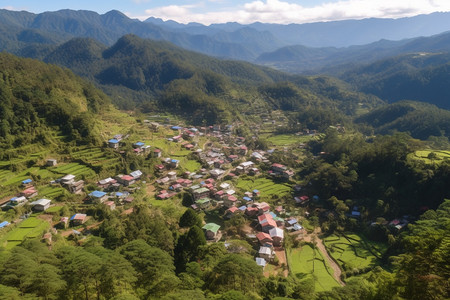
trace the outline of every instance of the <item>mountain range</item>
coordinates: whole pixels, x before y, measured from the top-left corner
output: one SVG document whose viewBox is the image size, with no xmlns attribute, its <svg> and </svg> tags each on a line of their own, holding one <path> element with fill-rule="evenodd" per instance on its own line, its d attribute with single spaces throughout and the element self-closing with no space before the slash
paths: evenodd
<svg viewBox="0 0 450 300">
<path fill-rule="evenodd" d="M 393 111 L 398 109 L 384 104 L 405 100 L 414 100 L 430 103 L 446 109 L 450 108 L 447 86 L 450 82 L 449 64 L 450 32 L 396 41 L 382 40 L 365 45 L 355 45 L 336 48 L 343 44 L 327 42 L 326 34 L 332 39 L 334 26 L 347 35 L 346 43 L 357 43 L 359 33 L 375 37 L 392 37 L 385 32 L 407 35 L 436 33 L 447 28 L 446 22 L 437 22 L 449 14 L 441 13 L 396 20 L 367 20 L 291 25 L 259 24 L 242 25 L 235 23 L 204 25 L 193 23 L 187 25 L 151 18 L 143 22 L 131 19 L 116 10 L 100 15 L 94 12 L 66 10 L 37 14 L 0 10 L 0 50 L 66 67 L 94 83 L 110 96 L 113 103 L 124 110 L 138 108 L 145 112 L 160 109 L 188 118 L 195 124 L 209 124 L 227 122 L 242 116 L 278 109 L 291 113 L 300 122 L 309 122 L 309 126 L 326 126 L 360 117 L 361 122 L 377 127 L 371 117 L 363 118 L 364 113 L 371 113 L 375 109 Z M 429 121 L 434 112 L 447 115 L 436 107 L 415 105 L 413 115 L 398 116 L 399 122 L 391 121 L 379 131 L 412 128 L 423 118 Z M 429 131 L 417 133 L 421 138 L 440 132 L 447 136 L 447 125 L 443 118 L 437 118 Z M 323 35 L 323 44 L 329 47 L 315 47 L 304 28 L 312 35 Z M 266 67 L 258 66 L 242 60 L 253 61 L 293 73 L 307 73 L 315 76 L 304 76 L 285 73 Z M 301 46 L 289 45 L 300 40 L 308 45 Z M 347 30 L 355 31 L 358 26 L 361 30 L 354 37 Z M 386 24 L 378 28 L 373 24 Z M 391 31 L 385 30 L 388 25 L 392 27 Z"/>
<path fill-rule="evenodd" d="M 152 18 L 142 21 L 131 19 L 119 11 L 111 11 L 102 15 L 89 11 L 63 10 L 38 14 L 21 11 L 0 10 L 0 50 L 12 52 L 20 55 L 20 49 L 31 43 L 36 47 L 64 42 L 75 37 L 89 37 L 109 46 L 116 42 L 124 34 L 134 34 L 143 38 L 168 41 L 183 48 L 214 56 L 242 60 L 253 61 L 263 54 L 258 61 L 267 61 L 267 54 L 287 46 L 302 45 L 306 47 L 346 47 L 371 43 L 384 39 L 391 40 L 399 40 L 437 34 L 450 30 L 450 13 L 436 13 L 401 19 L 370 19 L 285 25 L 256 23 L 245 25 L 236 23 L 214 24 L 207 26 L 196 23 L 184 24 Z"/>
</svg>

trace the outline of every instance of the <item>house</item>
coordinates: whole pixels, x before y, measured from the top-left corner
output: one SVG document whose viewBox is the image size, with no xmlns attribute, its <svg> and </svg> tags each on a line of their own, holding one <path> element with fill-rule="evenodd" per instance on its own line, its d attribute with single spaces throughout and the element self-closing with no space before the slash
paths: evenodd
<svg viewBox="0 0 450 300">
<path fill-rule="evenodd" d="M 257 265 L 262 267 L 264 268 L 267 263 L 265 259 L 260 257 L 256 257 L 255 260 Z"/>
<path fill-rule="evenodd" d="M 273 251 L 271 247 L 261 246 L 258 252 L 259 257 L 263 258 L 267 261 L 271 261 L 273 259 L 274 255 Z"/>
<path fill-rule="evenodd" d="M 23 196 L 27 198 L 32 198 L 38 195 L 38 191 L 33 187 L 30 187 L 24 190 L 20 193 L 20 196 Z"/>
<path fill-rule="evenodd" d="M 302 205 L 306 205 L 309 201 L 309 197 L 305 195 L 298 197 L 294 197 L 294 199 L 296 203 L 297 204 Z"/>
<path fill-rule="evenodd" d="M 71 222 L 73 226 L 83 225 L 87 218 L 87 216 L 86 214 L 76 213 L 78 214 L 74 214 L 70 219 L 70 223 Z"/>
<path fill-rule="evenodd" d="M 226 195 L 224 191 L 223 190 L 219 190 L 221 191 L 217 191 L 214 195 L 214 198 L 219 201 L 223 199 L 221 198 L 225 197 L 223 196 Z"/>
<path fill-rule="evenodd" d="M 173 168 L 177 168 L 179 163 L 179 161 L 175 159 L 171 159 L 169 162 L 169 167 Z"/>
<path fill-rule="evenodd" d="M 230 208 L 236 206 L 237 198 L 234 196 L 231 195 L 229 196 L 224 199 L 224 206 Z"/>
<path fill-rule="evenodd" d="M 172 172 L 168 172 L 167 175 L 169 178 L 169 180 L 174 181 L 178 180 L 177 179 L 177 173 L 174 171 L 170 171 Z"/>
<path fill-rule="evenodd" d="M 272 171 L 278 173 L 282 173 L 287 170 L 287 167 L 281 164 L 275 163 L 273 163 L 271 167 Z"/>
<path fill-rule="evenodd" d="M 31 187 L 32 185 L 32 180 L 30 179 L 25 179 L 27 180 L 23 180 L 21 183 L 22 187 Z"/>
<path fill-rule="evenodd" d="M 47 159 L 46 164 L 46 166 L 56 166 L 57 164 L 57 160 L 55 159 Z"/>
<path fill-rule="evenodd" d="M 77 180 L 79 181 L 73 181 L 69 182 L 66 186 L 69 191 L 74 194 L 78 194 L 82 192 L 83 191 L 84 183 L 86 183 L 82 180 Z"/>
<path fill-rule="evenodd" d="M 66 185 L 69 184 L 69 183 L 74 181 L 75 177 L 75 175 L 69 174 L 66 175 L 60 179 L 60 181 L 62 185 Z"/>
<path fill-rule="evenodd" d="M 7 204 L 5 205 L 9 208 L 15 207 L 19 207 L 27 203 L 28 201 L 26 197 L 24 196 L 18 196 L 20 197 L 15 197 L 11 198 Z"/>
<path fill-rule="evenodd" d="M 132 176 L 134 180 L 139 180 L 143 174 L 140 170 L 137 170 L 132 172 L 131 171 L 130 176 Z"/>
<path fill-rule="evenodd" d="M 135 148 L 142 149 L 145 145 L 145 143 L 143 142 L 137 142 L 133 144 L 134 149 Z"/>
<path fill-rule="evenodd" d="M 223 175 L 226 172 L 223 170 L 219 169 L 215 168 L 217 169 L 214 169 L 209 172 L 212 177 L 216 179 Z"/>
<path fill-rule="evenodd" d="M 225 212 L 225 216 L 226 218 L 230 218 L 234 215 L 240 212 L 242 212 L 236 207 L 235 206 L 228 208 Z"/>
<path fill-rule="evenodd" d="M 212 240 L 216 238 L 219 232 L 220 227 L 221 226 L 214 223 L 207 223 L 201 228 L 205 230 L 205 235 L 207 240 Z"/>
<path fill-rule="evenodd" d="M 108 140 L 108 146 L 109 148 L 118 149 L 119 147 L 119 140 L 115 139 L 112 139 Z"/>
<path fill-rule="evenodd" d="M 284 232 L 282 229 L 275 227 L 269 230 L 269 232 L 270 236 L 272 237 L 274 246 L 281 246 L 284 238 Z"/>
<path fill-rule="evenodd" d="M 240 164 L 240 166 L 245 170 L 247 170 L 251 168 L 254 164 L 252 161 L 247 161 Z"/>
<path fill-rule="evenodd" d="M 107 199 L 107 194 L 105 192 L 99 191 L 94 191 L 90 193 L 89 196 L 92 202 L 97 203 L 102 203 L 106 201 Z"/>
<path fill-rule="evenodd" d="M 206 188 L 202 187 L 204 188 L 199 188 L 194 190 L 192 193 L 195 200 L 207 197 L 210 195 L 210 190 Z"/>
<path fill-rule="evenodd" d="M 256 237 L 261 245 L 272 245 L 273 243 L 273 241 L 270 235 L 270 234 L 263 232 L 258 232 L 260 233 L 256 234 Z"/>
<path fill-rule="evenodd" d="M 254 203 L 254 205 L 258 210 L 258 215 L 264 214 L 269 212 L 270 210 L 270 205 L 265 202 L 261 202 L 263 203 Z"/>
<path fill-rule="evenodd" d="M 293 225 L 298 223 L 298 220 L 295 218 L 290 218 L 286 220 L 286 226 L 295 226 Z"/>
<path fill-rule="evenodd" d="M 229 183 L 223 182 L 224 183 L 220 184 L 220 188 L 221 188 L 225 190 L 230 188 L 231 186 Z"/>
<path fill-rule="evenodd" d="M 40 199 L 31 203 L 32 206 L 35 211 L 43 211 L 47 210 L 50 206 L 51 202 L 51 200 L 47 199 Z"/>
<path fill-rule="evenodd" d="M 154 131 L 158 131 L 158 130 L 160 126 L 160 124 L 156 122 L 150 122 L 149 127 Z"/>
<path fill-rule="evenodd" d="M 250 217 L 256 216 L 258 213 L 258 208 L 254 207 L 247 207 L 245 211 L 245 214 Z"/>
<path fill-rule="evenodd" d="M 115 202 L 113 201 L 107 201 L 103 203 L 112 211 L 113 210 L 115 210 L 116 206 Z"/>
<path fill-rule="evenodd" d="M 63 229 L 67 228 L 69 222 L 69 218 L 67 217 L 61 217 L 59 223 L 60 228 L 64 228 Z"/>
<path fill-rule="evenodd" d="M 159 149 L 154 149 L 153 152 L 153 157 L 159 158 L 160 156 L 161 158 L 161 150 Z"/>
<path fill-rule="evenodd" d="M 273 219 L 272 215 L 271 215 L 267 213 L 259 216 L 258 215 L 258 219 L 259 225 L 260 225 L 263 232 L 267 233 L 274 228 L 278 227 L 277 226 L 276 222 Z"/>
<path fill-rule="evenodd" d="M 130 175 L 118 175 L 117 178 L 118 181 L 125 186 L 127 186 L 131 185 L 135 183 L 135 178 Z"/>
<path fill-rule="evenodd" d="M 200 208 L 204 209 L 208 208 L 211 204 L 211 199 L 207 197 L 203 198 L 202 198 L 195 200 L 195 204 Z"/>
<path fill-rule="evenodd" d="M 101 188 L 106 188 L 115 183 L 117 183 L 118 182 L 114 179 L 110 177 L 105 179 L 100 180 L 97 182 L 97 186 Z"/>
<path fill-rule="evenodd" d="M 243 146 L 239 147 L 238 152 L 240 155 L 247 155 L 248 151 L 248 149 L 245 145 L 241 145 Z"/>
<path fill-rule="evenodd" d="M 0 223 L 0 229 L 6 227 L 10 225 L 11 224 L 7 221 L 4 221 Z"/>
</svg>

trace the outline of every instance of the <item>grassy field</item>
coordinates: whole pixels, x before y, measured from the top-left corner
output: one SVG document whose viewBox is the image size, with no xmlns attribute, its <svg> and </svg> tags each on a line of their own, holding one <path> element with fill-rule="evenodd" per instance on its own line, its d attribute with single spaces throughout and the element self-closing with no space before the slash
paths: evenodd
<svg viewBox="0 0 450 300">
<path fill-rule="evenodd" d="M 306 244 L 300 248 L 287 250 L 288 262 L 290 270 L 296 277 L 303 278 L 306 276 L 312 276 L 315 281 L 315 291 L 317 292 L 330 290 L 334 287 L 339 287 L 339 283 L 332 277 L 333 271 L 328 265 L 322 256 L 321 253 L 308 244 Z"/>
<path fill-rule="evenodd" d="M 242 191 L 251 191 L 255 189 L 260 190 L 260 197 L 263 199 L 267 197 L 271 197 L 274 195 L 284 196 L 282 195 L 290 194 L 292 190 L 291 186 L 287 184 L 275 183 L 271 179 L 263 178 L 253 178 L 249 177 L 246 179 L 239 179 L 237 185 Z"/>
<path fill-rule="evenodd" d="M 349 235 L 342 236 L 332 235 L 323 240 L 330 254 L 340 265 L 343 270 L 347 271 L 351 271 L 356 269 L 360 270 L 377 265 L 378 261 L 377 256 L 380 257 L 386 249 L 386 245 L 379 243 L 369 242 L 363 239 L 359 236 L 355 234 L 347 234 Z"/>
</svg>

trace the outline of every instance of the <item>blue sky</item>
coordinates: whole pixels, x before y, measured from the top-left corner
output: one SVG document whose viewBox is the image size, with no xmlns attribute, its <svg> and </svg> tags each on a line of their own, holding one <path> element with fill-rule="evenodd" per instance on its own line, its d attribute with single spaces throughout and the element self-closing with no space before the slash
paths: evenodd
<svg viewBox="0 0 450 300">
<path fill-rule="evenodd" d="M 0 8 L 15 10 L 24 10 L 36 13 L 47 11 L 54 11 L 67 8 L 78 10 L 82 9 L 95 11 L 101 14 L 114 9 L 121 11 L 131 18 L 137 18 L 143 20 L 151 16 L 161 18 L 165 20 L 174 20 L 181 23 L 196 22 L 207 24 L 215 23 L 236 22 L 247 24 L 257 21 L 261 22 L 286 24 L 293 23 L 302 23 L 351 19 L 359 19 L 371 17 L 382 18 L 398 18 L 430 13 L 438 11 L 450 11 L 450 0 L 240 0 L 154 0 L 8 0 L 0 0 Z"/>
</svg>

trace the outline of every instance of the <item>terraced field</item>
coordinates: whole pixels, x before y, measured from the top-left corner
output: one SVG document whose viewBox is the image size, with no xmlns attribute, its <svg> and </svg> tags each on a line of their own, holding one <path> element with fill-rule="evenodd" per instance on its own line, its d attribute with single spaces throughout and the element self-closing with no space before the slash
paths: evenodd
<svg viewBox="0 0 450 300">
<path fill-rule="evenodd" d="M 317 292 L 330 290 L 334 287 L 338 287 L 340 286 L 333 277 L 333 270 L 326 262 L 319 251 L 309 244 L 306 244 L 300 248 L 292 249 L 287 252 L 288 262 L 290 270 L 296 277 L 303 278 L 306 276 L 312 276 L 315 283 L 315 291 Z"/>
<path fill-rule="evenodd" d="M 411 158 L 423 160 L 426 164 L 440 163 L 445 160 L 450 160 L 450 151 L 444 150 L 419 150 L 410 156 Z"/>
<path fill-rule="evenodd" d="M 257 178 L 255 179 L 251 178 L 246 179 L 239 179 L 238 184 L 237 182 L 237 187 L 244 191 L 251 191 L 257 189 L 260 193 L 260 197 L 263 198 L 267 197 L 271 197 L 275 195 L 283 196 L 291 193 L 292 187 L 288 184 L 275 183 L 271 179 L 263 178 Z"/>
<path fill-rule="evenodd" d="M 376 266 L 378 263 L 378 258 L 381 257 L 386 249 L 386 245 L 378 243 L 365 241 L 359 236 L 355 234 L 347 234 L 343 236 L 332 235 L 323 240 L 328 251 L 333 258 L 341 267 L 345 271 L 362 270 Z"/>
<path fill-rule="evenodd" d="M 34 238 L 38 237 L 42 235 L 46 229 L 50 227 L 50 224 L 44 220 L 39 219 L 35 217 L 30 217 L 20 223 L 14 228 L 5 234 L 0 240 L 0 245 L 5 246 L 8 250 L 19 244 L 24 240 L 28 238 Z"/>
</svg>

